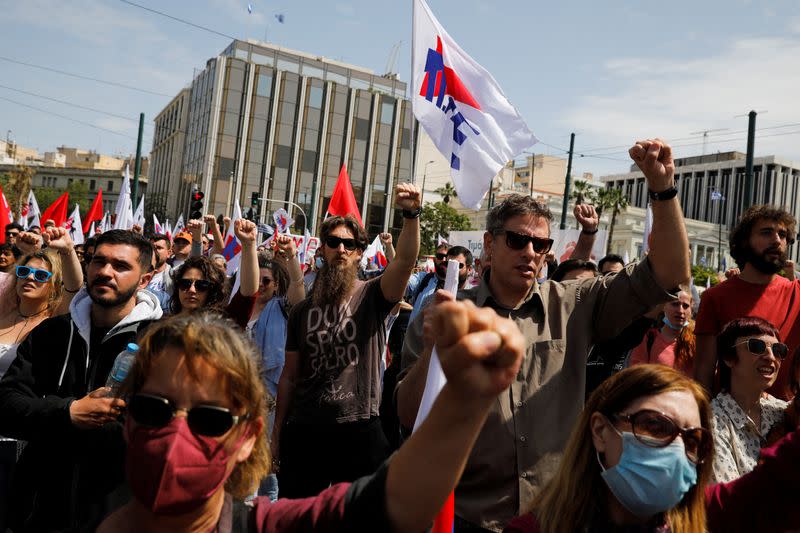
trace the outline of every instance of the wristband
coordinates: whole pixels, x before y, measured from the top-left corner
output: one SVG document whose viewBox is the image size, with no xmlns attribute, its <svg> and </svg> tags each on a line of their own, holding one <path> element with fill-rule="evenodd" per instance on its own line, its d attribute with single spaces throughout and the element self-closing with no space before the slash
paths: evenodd
<svg viewBox="0 0 800 533">
<path fill-rule="evenodd" d="M 588 235 L 595 235 L 599 230 L 599 228 L 595 228 L 595 229 L 590 231 L 588 230 L 582 229 L 582 233 Z"/>
<path fill-rule="evenodd" d="M 662 201 L 669 200 L 673 198 L 677 195 L 678 191 L 677 187 L 675 185 L 663 191 L 659 192 L 648 190 L 649 198 L 653 201 Z"/>
<path fill-rule="evenodd" d="M 402 214 L 403 218 L 408 219 L 418 219 L 421 213 L 421 208 L 418 208 L 414 210 L 410 210 L 404 209 L 402 210 Z"/>
</svg>

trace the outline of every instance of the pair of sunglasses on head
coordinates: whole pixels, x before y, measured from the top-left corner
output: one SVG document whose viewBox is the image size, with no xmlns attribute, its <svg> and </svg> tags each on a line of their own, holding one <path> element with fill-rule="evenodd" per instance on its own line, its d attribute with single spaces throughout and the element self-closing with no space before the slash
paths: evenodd
<svg viewBox="0 0 800 533">
<path fill-rule="evenodd" d="M 26 279 L 33 275 L 33 279 L 37 282 L 42 283 L 49 281 L 53 274 L 51 271 L 25 266 L 16 266 L 15 273 L 18 279 Z"/>
</svg>

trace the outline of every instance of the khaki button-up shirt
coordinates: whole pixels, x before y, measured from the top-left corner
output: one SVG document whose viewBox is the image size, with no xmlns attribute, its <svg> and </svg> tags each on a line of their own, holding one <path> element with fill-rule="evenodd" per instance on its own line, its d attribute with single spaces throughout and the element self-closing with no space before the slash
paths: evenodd
<svg viewBox="0 0 800 533">
<path fill-rule="evenodd" d="M 535 494 L 556 472 L 565 445 L 584 403 L 586 360 L 592 344 L 615 336 L 636 318 L 657 304 L 673 299 L 675 295 L 659 287 L 653 276 L 648 259 L 615 274 L 577 281 L 535 283 L 521 305 L 514 309 L 505 308 L 495 301 L 490 291 L 487 276 L 478 287 L 458 293 L 459 299 L 470 299 L 481 307 L 492 307 L 500 315 L 513 319 L 527 341 L 527 350 L 516 380 L 509 389 L 498 397 L 475 444 L 455 494 L 456 515 L 485 528 L 500 531 L 511 518 L 527 511 Z M 402 356 L 402 378 L 423 352 L 422 315 L 413 321 L 407 333 Z"/>
</svg>

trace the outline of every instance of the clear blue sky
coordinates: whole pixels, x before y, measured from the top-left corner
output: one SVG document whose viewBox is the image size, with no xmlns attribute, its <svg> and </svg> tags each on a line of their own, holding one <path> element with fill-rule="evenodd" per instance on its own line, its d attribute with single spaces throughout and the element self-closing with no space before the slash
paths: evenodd
<svg viewBox="0 0 800 533">
<path fill-rule="evenodd" d="M 696 131 L 724 128 L 728 130 L 709 133 L 707 151 L 745 150 L 746 117 L 733 118 L 752 109 L 768 112 L 759 116 L 760 131 L 756 143 L 756 155 L 776 154 L 800 162 L 800 106 L 796 105 L 800 76 L 800 2 L 726 0 L 641 3 L 631 1 L 429 0 L 432 10 L 455 40 L 493 74 L 540 140 L 563 149 L 568 146 L 570 131 L 577 131 L 576 152 L 604 156 L 576 158 L 575 174 L 588 171 L 598 175 L 627 170 L 624 146 L 639 137 L 658 136 L 675 140 L 677 156 L 700 154 L 703 141 Z M 0 56 L 51 67 L 172 95 L 189 83 L 193 71 L 226 47 L 229 40 L 113 0 L 6 0 L 0 25 Z M 410 79 L 411 0 L 252 0 L 253 14 L 248 14 L 246 0 L 138 0 L 142 4 L 234 36 L 264 39 L 288 47 L 337 59 L 383 72 L 392 45 L 402 40 L 399 64 L 401 79 Z M 152 119 L 170 99 L 70 78 L 0 60 L 0 85 L 115 113 L 131 120 L 101 115 L 0 87 L 0 137 L 12 129 L 12 138 L 21 144 L 49 151 L 62 144 L 112 153 L 134 153 L 138 112 L 146 114 L 144 153 L 151 149 Z M 123 133 L 118 135 L 12 104 L 3 97 Z M 557 149 L 539 143 L 533 150 L 561 156 Z M 285 24 L 276 22 L 276 13 L 285 14 Z"/>
</svg>

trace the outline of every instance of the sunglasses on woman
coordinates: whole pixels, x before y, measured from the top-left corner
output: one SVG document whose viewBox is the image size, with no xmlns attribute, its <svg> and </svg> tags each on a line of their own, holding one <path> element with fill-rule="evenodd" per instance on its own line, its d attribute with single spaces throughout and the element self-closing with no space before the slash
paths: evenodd
<svg viewBox="0 0 800 533">
<path fill-rule="evenodd" d="M 179 289 L 183 291 L 189 291 L 192 286 L 194 286 L 197 292 L 206 292 L 210 290 L 212 283 L 208 281 L 200 279 L 196 280 L 185 278 L 177 280 L 176 284 Z"/>
<path fill-rule="evenodd" d="M 344 245 L 345 250 L 352 251 L 356 249 L 356 243 L 355 239 L 351 238 L 342 238 L 334 236 L 329 236 L 325 238 L 325 243 L 329 248 L 336 249 L 338 248 L 340 244 Z"/>
<path fill-rule="evenodd" d="M 680 434 L 682 438 L 687 457 L 693 464 L 701 464 L 709 455 L 712 448 L 712 437 L 710 432 L 703 428 L 681 428 L 673 419 L 666 415 L 652 410 L 642 410 L 632 414 L 620 414 L 612 415 L 613 421 L 625 421 L 631 425 L 633 434 L 638 441 L 647 446 L 656 448 L 665 447 L 672 443 Z"/>
<path fill-rule="evenodd" d="M 532 243 L 533 251 L 538 254 L 545 254 L 549 252 L 553 243 L 553 239 L 536 237 L 522 234 L 508 230 L 501 230 L 494 232 L 494 235 L 505 234 L 507 246 L 514 250 L 521 250 L 525 248 L 528 243 Z"/>
<path fill-rule="evenodd" d="M 197 435 L 212 437 L 218 437 L 227 433 L 233 426 L 246 419 L 247 415 L 233 415 L 228 408 L 210 405 L 200 405 L 187 409 L 178 409 L 166 398 L 149 394 L 139 393 L 132 396 L 128 405 L 128 412 L 137 424 L 160 429 L 170 423 L 179 411 L 185 411 L 187 415 L 187 423 L 191 431 Z"/>
<path fill-rule="evenodd" d="M 735 343 L 733 347 L 745 344 L 747 344 L 748 349 L 753 355 L 762 356 L 766 354 L 768 348 L 771 348 L 772 353 L 777 359 L 782 360 L 786 358 L 788 354 L 788 347 L 786 344 L 778 342 L 769 344 L 764 340 L 756 338 L 751 338 Z"/>
<path fill-rule="evenodd" d="M 41 283 L 45 283 L 52 277 L 53 273 L 47 270 L 35 268 L 27 266 L 16 266 L 15 272 L 17 277 L 20 279 L 27 279 L 32 273 L 34 281 Z"/>
</svg>

